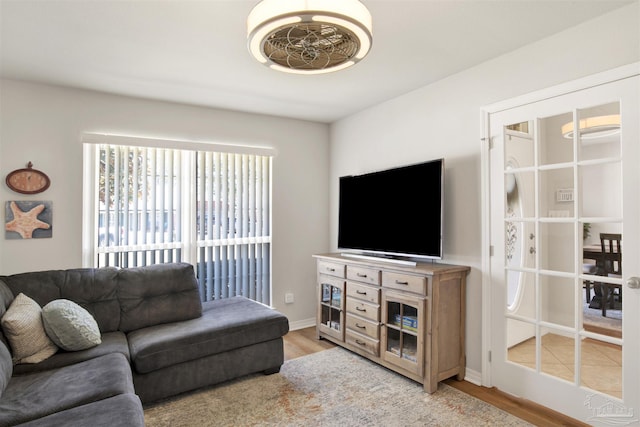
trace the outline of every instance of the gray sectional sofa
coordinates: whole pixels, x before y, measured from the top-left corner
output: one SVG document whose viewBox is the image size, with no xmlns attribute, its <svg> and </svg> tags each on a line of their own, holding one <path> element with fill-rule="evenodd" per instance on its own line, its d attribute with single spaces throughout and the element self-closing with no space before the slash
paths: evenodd
<svg viewBox="0 0 640 427">
<path fill-rule="evenodd" d="M 181 263 L 134 268 L 74 269 L 25 273 L 0 277 L 0 319 L 21 292 L 35 301 L 42 307 L 54 300 L 65 299 L 75 302 L 91 314 L 99 326 L 101 344 L 79 351 L 58 350 L 56 354 L 38 363 L 13 363 L 10 344 L 0 330 L 0 426 L 20 425 L 111 426 L 144 426 L 144 418 L 141 403 L 151 402 L 181 393 L 261 371 L 267 374 L 278 372 L 284 360 L 282 338 L 289 330 L 287 317 L 272 309 L 242 296 L 202 303 L 192 265 Z"/>
</svg>

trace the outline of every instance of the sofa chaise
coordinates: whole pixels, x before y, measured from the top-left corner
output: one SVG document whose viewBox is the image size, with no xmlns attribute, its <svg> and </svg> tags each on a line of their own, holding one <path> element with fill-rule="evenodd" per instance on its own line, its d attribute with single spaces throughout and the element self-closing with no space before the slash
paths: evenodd
<svg viewBox="0 0 640 427">
<path fill-rule="evenodd" d="M 14 363 L 11 343 L 0 329 L 0 426 L 21 425 L 144 426 L 143 404 L 257 372 L 277 373 L 284 360 L 282 338 L 289 330 L 288 320 L 284 315 L 264 305 L 243 297 L 233 297 L 202 303 L 193 267 L 185 262 L 142 267 L 56 270 L 0 276 L 0 319 L 22 293 L 43 307 L 54 301 L 67 300 L 77 304 L 93 317 L 99 328 L 100 344 L 79 351 L 59 350 L 39 363 Z"/>
</svg>

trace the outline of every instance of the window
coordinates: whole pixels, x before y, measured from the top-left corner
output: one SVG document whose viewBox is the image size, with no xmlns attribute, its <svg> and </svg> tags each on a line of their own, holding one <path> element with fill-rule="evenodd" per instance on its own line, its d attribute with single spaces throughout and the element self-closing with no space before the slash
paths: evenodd
<svg viewBox="0 0 640 427">
<path fill-rule="evenodd" d="M 270 305 L 271 209 L 271 155 L 112 144 L 103 142 L 143 142 L 149 144 L 148 140 L 104 135 L 89 135 L 82 139 L 85 143 L 85 192 L 84 241 L 85 265 L 95 267 L 115 266 L 129 267 L 172 262 L 194 263 L 203 301 L 241 295 Z M 187 144 L 190 148 L 194 145 L 201 149 L 203 144 Z"/>
</svg>

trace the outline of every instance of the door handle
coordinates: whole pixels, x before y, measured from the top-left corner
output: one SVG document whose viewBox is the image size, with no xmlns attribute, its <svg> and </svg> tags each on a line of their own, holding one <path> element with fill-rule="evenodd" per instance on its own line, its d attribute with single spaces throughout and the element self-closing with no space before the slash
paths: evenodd
<svg viewBox="0 0 640 427">
<path fill-rule="evenodd" d="M 626 280 L 627 287 L 631 288 L 632 289 L 636 289 L 640 288 L 640 277 L 631 277 Z"/>
</svg>

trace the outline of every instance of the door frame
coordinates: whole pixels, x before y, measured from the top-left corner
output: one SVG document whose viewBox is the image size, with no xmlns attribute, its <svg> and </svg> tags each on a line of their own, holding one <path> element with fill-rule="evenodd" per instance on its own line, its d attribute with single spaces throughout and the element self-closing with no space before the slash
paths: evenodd
<svg viewBox="0 0 640 427">
<path fill-rule="evenodd" d="M 491 356 L 491 344 L 492 340 L 491 329 L 492 304 L 491 285 L 491 259 L 492 253 L 491 240 L 490 157 L 491 142 L 490 137 L 490 115 L 495 113 L 579 91 L 595 87 L 623 79 L 640 75 L 640 61 L 623 66 L 530 93 L 488 105 L 481 108 L 481 238 L 482 294 L 482 359 L 481 386 L 492 387 Z"/>
</svg>

